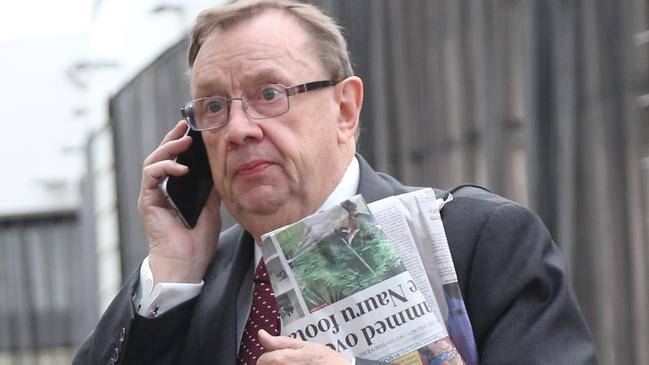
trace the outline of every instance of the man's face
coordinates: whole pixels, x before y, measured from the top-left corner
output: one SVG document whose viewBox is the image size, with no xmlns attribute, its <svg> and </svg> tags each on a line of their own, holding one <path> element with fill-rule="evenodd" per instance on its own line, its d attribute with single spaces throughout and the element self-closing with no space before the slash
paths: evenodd
<svg viewBox="0 0 649 365">
<path fill-rule="evenodd" d="M 231 103 L 228 123 L 220 129 L 203 132 L 216 189 L 235 219 L 253 234 L 257 235 L 300 219 L 317 209 L 339 181 L 349 160 L 345 160 L 338 126 L 340 118 L 340 90 L 339 85 L 296 95 L 289 98 L 290 109 L 287 113 L 274 118 L 254 120 L 247 116 L 238 100 Z M 217 95 L 228 97 L 239 97 L 244 92 L 267 83 L 291 86 L 329 78 L 310 46 L 305 31 L 291 15 L 271 10 L 235 25 L 226 31 L 216 30 L 202 45 L 192 69 L 192 91 L 194 98 Z"/>
</svg>

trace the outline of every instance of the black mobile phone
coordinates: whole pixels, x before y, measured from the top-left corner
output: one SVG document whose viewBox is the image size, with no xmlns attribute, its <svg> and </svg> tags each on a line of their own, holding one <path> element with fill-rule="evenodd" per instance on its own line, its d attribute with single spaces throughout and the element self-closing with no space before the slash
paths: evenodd
<svg viewBox="0 0 649 365">
<path fill-rule="evenodd" d="M 202 138 L 201 133 L 188 128 L 186 135 L 192 136 L 192 143 L 188 150 L 180 154 L 176 159 L 177 162 L 186 166 L 189 168 L 188 173 L 182 176 L 168 176 L 161 185 L 163 191 L 172 205 L 178 212 L 187 228 L 194 228 L 212 188 L 213 182 L 205 146 Z"/>
</svg>

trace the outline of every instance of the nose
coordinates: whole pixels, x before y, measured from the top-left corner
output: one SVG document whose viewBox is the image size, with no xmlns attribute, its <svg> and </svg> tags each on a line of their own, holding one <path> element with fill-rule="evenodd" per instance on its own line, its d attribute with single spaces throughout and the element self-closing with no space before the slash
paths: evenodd
<svg viewBox="0 0 649 365">
<path fill-rule="evenodd" d="M 249 117 L 245 110 L 246 106 L 241 98 L 233 98 L 229 106 L 229 120 L 225 127 L 226 128 L 225 139 L 229 147 L 234 148 L 241 146 L 251 141 L 260 140 L 263 138 L 263 132 L 258 123 Z M 239 100 L 239 103 L 234 102 Z"/>
</svg>

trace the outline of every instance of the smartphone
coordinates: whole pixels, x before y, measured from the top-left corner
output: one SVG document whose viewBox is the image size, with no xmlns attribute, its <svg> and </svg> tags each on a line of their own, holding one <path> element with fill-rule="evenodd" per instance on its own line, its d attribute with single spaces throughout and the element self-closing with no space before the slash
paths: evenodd
<svg viewBox="0 0 649 365">
<path fill-rule="evenodd" d="M 186 135 L 192 136 L 192 143 L 190 147 L 176 158 L 176 162 L 187 166 L 189 169 L 188 173 L 182 176 L 169 176 L 162 182 L 161 187 L 171 204 L 179 214 L 183 222 L 187 228 L 194 228 L 208 197 L 213 185 L 212 177 L 205 146 L 202 138 L 201 133 L 188 128 Z"/>
</svg>

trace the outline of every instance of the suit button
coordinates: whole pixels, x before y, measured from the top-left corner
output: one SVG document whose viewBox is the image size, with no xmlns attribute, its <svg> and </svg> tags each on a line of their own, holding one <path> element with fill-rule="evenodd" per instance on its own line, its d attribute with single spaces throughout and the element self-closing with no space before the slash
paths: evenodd
<svg viewBox="0 0 649 365">
<path fill-rule="evenodd" d="M 121 330 L 119 340 L 122 344 L 123 343 L 125 339 L 125 327 L 122 327 Z"/>
<path fill-rule="evenodd" d="M 110 359 L 110 362 L 111 360 L 113 364 L 117 362 L 119 358 L 119 350 L 116 346 L 113 350 L 113 354 Z"/>
</svg>

